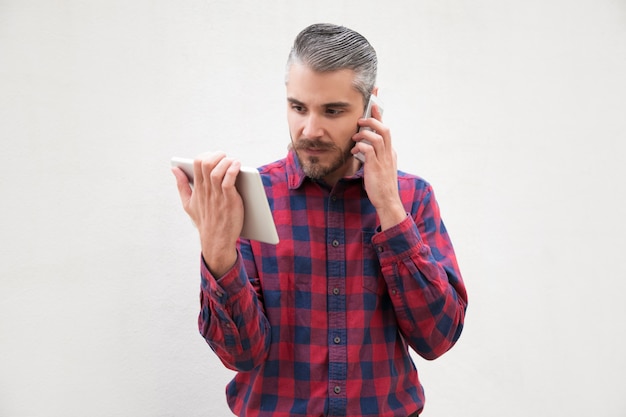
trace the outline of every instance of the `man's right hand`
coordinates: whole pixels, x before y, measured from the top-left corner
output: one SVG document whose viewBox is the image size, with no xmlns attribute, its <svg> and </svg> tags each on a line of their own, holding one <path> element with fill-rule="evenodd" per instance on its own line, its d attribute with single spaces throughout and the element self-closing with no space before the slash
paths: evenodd
<svg viewBox="0 0 626 417">
<path fill-rule="evenodd" d="M 221 277 L 233 266 L 237 259 L 236 244 L 242 229 L 244 212 L 242 199 L 235 187 L 235 182 L 241 166 L 240 162 L 231 158 L 227 158 L 223 152 L 199 155 L 194 161 L 194 187 L 190 187 L 186 174 L 179 168 L 173 168 L 172 171 L 176 178 L 178 189 L 183 207 L 198 229 L 200 236 L 203 258 L 215 278 Z"/>
</svg>

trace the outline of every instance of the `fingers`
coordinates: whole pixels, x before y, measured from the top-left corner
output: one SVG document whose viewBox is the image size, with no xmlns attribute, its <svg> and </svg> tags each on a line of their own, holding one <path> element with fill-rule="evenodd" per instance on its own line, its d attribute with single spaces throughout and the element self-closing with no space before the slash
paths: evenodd
<svg viewBox="0 0 626 417">
<path fill-rule="evenodd" d="M 222 184 L 224 190 L 230 192 L 235 191 L 236 179 L 239 173 L 241 167 L 241 163 L 236 160 L 230 160 L 227 165 L 226 170 Z"/>
<path fill-rule="evenodd" d="M 243 215 L 243 207 L 241 198 L 235 186 L 241 164 L 232 158 L 228 158 L 223 152 L 198 155 L 194 160 L 193 166 L 194 174 L 194 183 L 193 187 L 184 184 L 183 179 L 178 172 L 175 172 L 183 206 L 200 232 L 201 238 L 218 234 L 228 243 L 235 242 L 240 232 Z M 223 213 L 229 213 L 229 216 L 224 216 Z"/>
<path fill-rule="evenodd" d="M 382 122 L 382 112 L 380 111 L 380 107 L 376 104 L 374 104 L 372 108 L 372 117 L 377 120 Z"/>
<path fill-rule="evenodd" d="M 366 160 L 375 157 L 383 159 L 391 155 L 393 151 L 391 143 L 391 137 L 389 129 L 379 120 L 375 118 L 369 118 L 367 119 L 360 119 L 358 122 L 359 126 L 367 129 L 362 129 L 353 136 L 353 140 L 357 143 L 353 149 L 352 153 L 362 152 L 365 156 Z M 380 116 L 378 110 L 375 106 L 374 116 Z"/>
<path fill-rule="evenodd" d="M 194 182 L 199 186 L 204 186 L 206 182 L 210 182 L 210 177 L 211 173 L 220 161 L 227 156 L 222 152 L 216 152 L 214 153 L 204 153 L 197 156 L 194 160 Z"/>
<path fill-rule="evenodd" d="M 222 194 L 232 197 L 235 190 L 235 182 L 241 166 L 240 162 L 228 157 L 222 152 L 211 154 L 204 154 L 199 156 L 194 162 L 194 174 L 199 176 L 200 182 L 196 181 L 199 187 L 203 188 L 207 193 Z"/>
</svg>

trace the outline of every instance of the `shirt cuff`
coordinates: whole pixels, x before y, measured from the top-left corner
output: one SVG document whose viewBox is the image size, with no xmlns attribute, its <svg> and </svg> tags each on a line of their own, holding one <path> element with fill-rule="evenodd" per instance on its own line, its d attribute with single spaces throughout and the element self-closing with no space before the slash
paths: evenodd
<svg viewBox="0 0 626 417">
<path fill-rule="evenodd" d="M 201 272 L 202 288 L 214 299 L 221 303 L 225 303 L 227 299 L 241 294 L 247 283 L 247 279 L 240 253 L 238 252 L 235 264 L 220 278 L 215 278 L 209 269 L 203 257 L 201 257 Z"/>
<path fill-rule="evenodd" d="M 375 249 L 378 254 L 381 265 L 387 265 L 417 254 L 427 254 L 428 248 L 423 241 L 416 225 L 412 218 L 408 214 L 405 219 L 397 225 L 383 231 L 376 233 L 372 238 L 372 243 Z"/>
</svg>

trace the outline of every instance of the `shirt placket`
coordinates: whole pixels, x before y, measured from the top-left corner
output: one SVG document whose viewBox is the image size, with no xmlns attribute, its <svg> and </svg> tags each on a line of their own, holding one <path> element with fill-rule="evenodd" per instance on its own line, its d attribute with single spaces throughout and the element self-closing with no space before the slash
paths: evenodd
<svg viewBox="0 0 626 417">
<path fill-rule="evenodd" d="M 343 201 L 336 186 L 328 198 L 327 223 L 327 262 L 328 326 L 329 374 L 329 416 L 346 416 L 347 399 L 346 392 L 347 370 L 347 341 L 346 318 L 346 297 L 345 229 L 343 207 Z"/>
</svg>

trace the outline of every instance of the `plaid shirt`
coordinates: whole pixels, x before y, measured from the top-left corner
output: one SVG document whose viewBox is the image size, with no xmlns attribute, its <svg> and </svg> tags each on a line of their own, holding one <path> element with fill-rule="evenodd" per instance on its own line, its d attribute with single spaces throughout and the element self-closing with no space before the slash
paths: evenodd
<svg viewBox="0 0 626 417">
<path fill-rule="evenodd" d="M 442 222 L 431 186 L 420 178 L 399 172 L 399 193 L 408 215 L 402 223 L 381 232 L 375 210 L 368 199 L 363 186 L 362 169 L 352 177 L 342 179 L 332 188 L 304 176 L 292 151 L 287 157 L 260 169 L 280 239 L 279 245 L 240 240 L 237 264 L 224 276 L 216 280 L 202 261 L 201 312 L 199 318 L 200 332 L 225 365 L 238 372 L 226 389 L 229 406 L 236 415 L 251 417 L 336 416 L 356 416 L 404 417 L 423 408 L 424 393 L 407 346 L 426 359 L 437 358 L 453 346 L 462 330 L 467 302 L 466 292 L 449 238 Z"/>
</svg>

